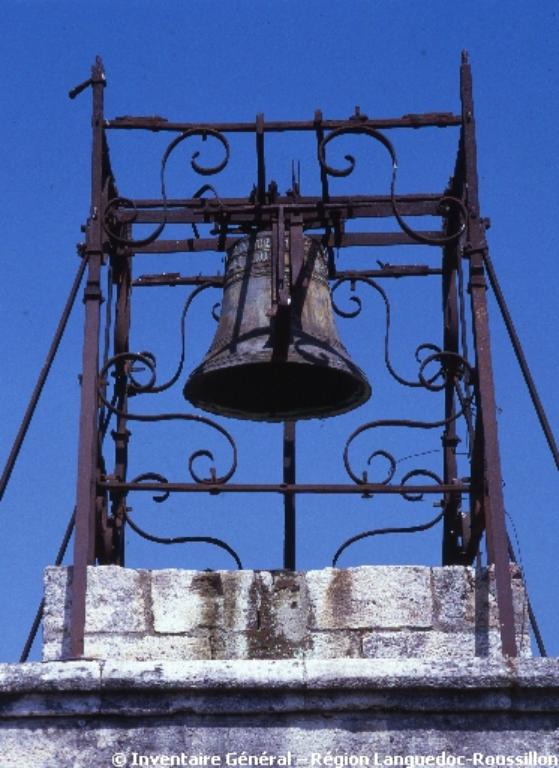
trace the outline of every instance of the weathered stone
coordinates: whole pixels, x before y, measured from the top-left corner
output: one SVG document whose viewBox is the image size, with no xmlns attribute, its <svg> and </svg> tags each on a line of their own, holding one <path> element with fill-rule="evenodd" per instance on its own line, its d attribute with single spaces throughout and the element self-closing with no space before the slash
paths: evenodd
<svg viewBox="0 0 559 768">
<path fill-rule="evenodd" d="M 86 632 L 112 632 L 123 633 L 144 632 L 148 630 L 148 622 L 146 618 L 145 581 L 149 572 L 145 571 L 121 568 L 117 566 L 100 566 L 88 569 L 88 584 L 86 596 Z M 71 606 L 71 568 L 60 568 L 48 567 L 45 572 L 45 591 L 44 636 L 46 643 L 52 638 L 52 634 L 68 626 Z"/>
<path fill-rule="evenodd" d="M 211 651 L 209 638 L 171 635 L 156 636 L 148 635 L 135 636 L 135 635 L 90 634 L 85 637 L 84 657 L 94 659 L 103 659 L 112 658 L 146 660 L 156 658 L 162 660 L 200 659 L 211 659 Z"/>
<path fill-rule="evenodd" d="M 430 573 L 428 568 L 401 566 L 384 567 L 380 566 L 342 569 L 327 569 L 307 572 L 306 577 L 310 601 L 312 627 L 319 629 L 357 629 L 410 627 L 421 628 L 431 627 L 433 622 L 433 610 L 430 586 Z"/>
<path fill-rule="evenodd" d="M 456 632 L 450 633 L 438 631 L 427 632 L 393 631 L 378 632 L 365 634 L 363 640 L 363 656 L 369 658 L 434 658 L 439 659 L 457 657 L 501 657 L 501 639 L 499 631 L 494 628 L 480 635 L 469 632 Z M 519 654 L 528 658 L 532 655 L 529 644 L 524 643 L 519 648 Z"/>
<path fill-rule="evenodd" d="M 310 644 L 308 649 L 303 656 L 307 659 L 323 659 L 358 658 L 362 656 L 362 639 L 360 633 L 346 631 L 340 630 L 341 631 L 321 632 L 313 632 L 310 637 Z"/>
<path fill-rule="evenodd" d="M 273 575 L 272 592 L 270 596 L 271 604 L 271 619 L 277 634 L 281 635 L 294 649 L 299 645 L 306 645 L 308 635 L 309 601 L 305 573 L 280 572 Z"/>
<path fill-rule="evenodd" d="M 458 566 L 447 566 L 431 568 L 434 612 L 434 627 L 445 632 L 460 632 L 471 628 L 475 618 L 475 573 L 473 568 Z"/>
<path fill-rule="evenodd" d="M 494 570 L 493 566 L 476 575 L 475 584 L 475 622 L 477 642 L 476 655 L 487 655 L 492 629 L 498 631 L 500 626 Z M 527 656 L 531 655 L 531 646 L 529 634 L 529 622 L 527 596 L 518 566 L 511 564 L 513 604 L 517 641 L 521 654 Z"/>
<path fill-rule="evenodd" d="M 456 658 L 440 661 L 429 659 L 347 659 L 313 660 L 232 660 L 142 661 L 91 661 L 37 662 L 22 664 L 0 664 L 0 696 L 21 693 L 80 691 L 143 689 L 150 690 L 211 690 L 234 689 L 259 690 L 294 689 L 387 690 L 395 688 L 498 690 L 508 689 L 515 693 L 538 690 L 552 702 L 559 693 L 559 658 L 516 659 L 499 657 L 494 659 L 478 658 Z"/>
<path fill-rule="evenodd" d="M 304 572 L 268 571 L 204 572 L 175 570 L 155 571 L 135 571 L 109 566 L 89 569 L 85 644 L 86 654 L 93 658 L 162 659 L 244 659 L 392 657 L 486 657 L 501 653 L 494 580 L 491 570 L 475 575 L 472 569 L 461 567 L 430 568 L 420 567 L 366 567 Z M 60 568 L 47 571 L 43 658 L 47 661 L 69 657 L 68 621 L 71 569 Z M 522 655 L 530 655 L 526 602 L 521 580 L 514 569 L 513 587 L 517 638 Z"/>
<path fill-rule="evenodd" d="M 101 671 L 103 665 L 99 662 L 84 660 L 46 663 L 34 662 L 22 664 L 0 664 L 0 692 L 11 693 L 19 692 L 52 691 L 76 690 L 85 691 L 96 690 L 101 687 Z"/>
<path fill-rule="evenodd" d="M 226 766 L 226 754 L 285 755 L 291 751 L 295 767 L 300 757 L 309 765 L 311 755 L 368 755 L 374 768 L 374 756 L 419 755 L 442 756 L 439 765 L 454 765 L 446 756 L 482 754 L 519 756 L 520 764 L 538 764 L 523 757 L 530 749 L 538 755 L 555 755 L 559 747 L 559 661 L 555 659 L 513 660 L 394 660 L 341 659 L 328 661 L 274 661 L 106 662 L 54 663 L 0 666 L 0 765 L 10 768 L 17 766 L 96 768 L 117 764 L 180 764 L 181 755 L 217 755 Z M 63 691 L 52 683 L 60 677 Z"/>
<path fill-rule="evenodd" d="M 204 572 L 180 570 L 163 570 L 151 572 L 151 594 L 154 630 L 158 633 L 184 633 L 199 627 L 224 627 L 232 631 L 243 631 L 254 625 L 256 620 L 254 607 L 249 599 L 249 595 L 254 579 L 254 571 L 228 572 Z"/>
<path fill-rule="evenodd" d="M 46 568 L 44 572 L 44 598 L 43 623 L 43 638 L 46 643 L 55 635 L 63 631 L 64 627 L 68 626 L 70 616 L 71 594 L 70 590 L 72 569 L 64 567 L 56 567 L 52 566 Z"/>
<path fill-rule="evenodd" d="M 475 636 L 471 633 L 447 633 L 436 631 L 412 632 L 403 630 L 397 632 L 391 631 L 368 633 L 363 637 L 363 656 L 369 658 L 446 658 L 454 656 L 475 656 Z"/>
</svg>

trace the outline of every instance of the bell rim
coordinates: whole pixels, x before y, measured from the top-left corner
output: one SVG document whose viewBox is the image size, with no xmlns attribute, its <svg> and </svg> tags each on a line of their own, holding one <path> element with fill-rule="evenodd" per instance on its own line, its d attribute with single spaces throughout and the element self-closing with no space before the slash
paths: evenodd
<svg viewBox="0 0 559 768">
<path fill-rule="evenodd" d="M 212 414 L 239 420 L 272 423 L 318 419 L 324 419 L 345 414 L 365 404 L 372 396 L 372 388 L 367 378 L 358 366 L 344 359 L 344 365 L 333 367 L 327 364 L 310 366 L 306 363 L 294 360 L 286 361 L 252 360 L 237 365 L 231 368 L 219 368 L 208 370 L 201 366 L 193 371 L 183 388 L 183 395 L 193 406 Z M 204 389 L 208 390 L 208 383 L 211 378 L 249 377 L 251 371 L 258 367 L 265 368 L 269 371 L 275 367 L 284 371 L 291 367 L 307 368 L 312 375 L 326 371 L 330 377 L 334 374 L 338 379 L 343 378 L 354 386 L 353 395 L 333 406 L 331 401 L 321 406 L 309 407 L 306 411 L 293 408 L 280 410 L 275 413 L 268 411 L 257 412 L 217 402 L 215 396 L 209 396 L 207 400 L 201 395 Z M 202 390 L 198 394 L 196 388 Z"/>
</svg>

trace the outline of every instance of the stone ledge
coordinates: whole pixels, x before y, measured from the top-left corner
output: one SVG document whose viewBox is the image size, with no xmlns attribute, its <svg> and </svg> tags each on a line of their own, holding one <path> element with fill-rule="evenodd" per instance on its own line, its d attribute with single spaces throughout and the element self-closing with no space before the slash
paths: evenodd
<svg viewBox="0 0 559 768">
<path fill-rule="evenodd" d="M 468 660 L 374 659 L 291 660 L 215 660 L 146 662 L 134 661 L 104 661 L 92 660 L 14 664 L 0 664 L 0 696 L 24 693 L 62 692 L 66 691 L 87 692 L 121 690 L 253 690 L 288 689 L 311 690 L 329 689 L 344 690 L 361 690 L 402 688 L 443 689 L 538 689 L 559 690 L 559 658 L 509 659 L 493 660 L 477 658 Z"/>
<path fill-rule="evenodd" d="M 444 750 L 449 754 L 524 754 L 529 750 L 556 755 L 559 745 L 559 659 L 446 661 L 357 659 L 321 661 L 271 661 L 109 662 L 87 661 L 0 665 L 0 763 L 6 766 L 107 768 L 114 755 L 125 756 L 132 765 L 134 755 L 219 754 L 225 767 L 225 753 L 286 754 L 308 756 L 310 752 L 358 754 L 436 754 Z"/>
</svg>

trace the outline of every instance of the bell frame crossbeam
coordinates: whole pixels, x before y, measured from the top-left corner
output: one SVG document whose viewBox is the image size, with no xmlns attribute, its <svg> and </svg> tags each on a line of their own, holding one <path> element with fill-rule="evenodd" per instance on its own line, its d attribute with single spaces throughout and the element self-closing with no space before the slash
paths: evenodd
<svg viewBox="0 0 559 768">
<path fill-rule="evenodd" d="M 81 257 L 88 269 L 84 294 L 85 314 L 70 636 L 70 658 L 83 657 L 87 567 L 95 562 L 124 564 L 123 530 L 128 523 L 126 499 L 129 492 L 189 493 L 274 493 L 283 495 L 285 511 L 284 568 L 295 569 L 295 501 L 298 494 L 439 494 L 443 513 L 443 564 L 470 564 L 475 558 L 485 531 L 489 563 L 494 565 L 503 654 L 517 655 L 508 542 L 505 520 L 487 304 L 487 221 L 480 217 L 471 72 L 467 55 L 463 54 L 460 75 L 461 114 L 437 113 L 407 115 L 400 118 L 370 119 L 358 111 L 347 120 L 326 120 L 318 110 L 311 121 L 265 121 L 261 114 L 254 122 L 198 124 L 168 121 L 160 117 L 104 117 L 105 74 L 98 57 L 91 78 L 70 93 L 72 98 L 89 86 L 93 96 L 91 205 Z M 201 251 L 225 251 L 237 241 L 236 233 L 249 227 L 272 232 L 272 296 L 276 308 L 289 305 L 289 286 L 284 283 L 278 245 L 289 232 L 292 267 L 302 260 L 303 232 L 321 229 L 322 235 L 311 234 L 327 247 L 431 244 L 442 247 L 441 268 L 418 265 L 382 265 L 376 269 L 338 270 L 332 262 L 330 279 L 349 281 L 440 275 L 442 281 L 444 349 L 434 354 L 444 374 L 443 477 L 435 482 L 370 483 L 365 476 L 344 484 L 301 484 L 296 481 L 296 422 L 284 423 L 283 483 L 237 484 L 229 482 L 231 476 L 202 478 L 193 475 L 194 482 L 174 482 L 152 475 L 127 479 L 128 398 L 135 385 L 130 367 L 139 360 L 150 369 L 150 360 L 128 350 L 131 289 L 190 284 L 195 290 L 224 284 L 219 275 L 158 274 L 132 279 L 131 260 L 144 253 L 189 253 Z M 204 177 L 221 171 L 229 156 L 228 134 L 253 134 L 256 148 L 256 183 L 248 198 L 220 198 L 208 184 L 194 198 L 138 200 L 119 197 L 111 170 L 107 136 L 112 131 L 168 132 L 174 135 L 162 163 L 182 140 L 193 136 L 218 140 L 226 154 L 225 162 L 211 169 L 200 166 L 194 154 L 190 165 Z M 396 195 L 394 183 L 396 163 L 392 145 L 382 131 L 434 127 L 456 127 L 460 133 L 455 171 L 447 190 L 430 194 Z M 330 193 L 328 177 L 350 175 L 355 160 L 347 155 L 348 166 L 338 170 L 327 165 L 326 146 L 339 135 L 369 135 L 391 154 L 394 175 L 389 195 L 339 197 Z M 266 179 L 265 138 L 270 133 L 305 132 L 316 136 L 323 194 L 311 198 L 301 195 L 297 184 L 284 196 Z M 467 264 L 475 365 L 467 369 L 476 409 L 470 425 L 472 440 L 471 477 L 458 481 L 456 417 L 465 404 L 457 402 L 457 383 L 468 367 L 462 356 L 459 295 L 462 263 Z M 114 470 L 108 473 L 101 450 L 101 434 L 108 407 L 106 361 L 100 361 L 102 273 L 109 261 L 116 293 L 114 328 L 114 388 L 113 401 L 115 456 Z M 166 224 L 192 224 L 213 224 L 215 236 L 176 240 L 159 238 Z M 345 223 L 351 219 L 397 217 L 401 232 L 346 232 Z M 443 227 L 432 231 L 414 231 L 402 217 L 433 216 L 443 220 Z M 142 240 L 131 240 L 133 226 L 154 224 L 156 233 Z M 462 495 L 470 496 L 470 515 L 463 515 L 460 508 Z"/>
</svg>

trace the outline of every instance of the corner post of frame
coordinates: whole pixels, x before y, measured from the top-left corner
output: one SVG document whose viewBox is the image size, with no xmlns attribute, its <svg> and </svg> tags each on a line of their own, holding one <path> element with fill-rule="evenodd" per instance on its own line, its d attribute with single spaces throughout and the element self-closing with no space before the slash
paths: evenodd
<svg viewBox="0 0 559 768">
<path fill-rule="evenodd" d="M 104 154 L 103 95 L 105 76 L 101 60 L 98 56 L 92 68 L 91 84 L 93 105 L 92 116 L 92 151 L 91 206 L 86 229 L 85 257 L 88 263 L 88 274 L 83 297 L 85 312 L 81 386 L 76 511 L 70 628 L 70 658 L 81 658 L 84 652 L 85 605 L 87 580 L 87 566 L 95 563 L 96 497 L 99 446 L 98 441 L 98 384 L 100 309 L 103 300 L 100 281 L 103 258 L 103 231 L 102 226 L 104 177 L 105 173 Z"/>
<path fill-rule="evenodd" d="M 481 430 L 481 441 L 476 440 L 482 451 L 484 511 L 489 562 L 494 565 L 502 650 L 504 656 L 517 656 L 511 578 L 505 517 L 497 423 L 494 381 L 491 357 L 489 324 L 484 263 L 484 254 L 487 249 L 484 221 L 480 217 L 478 193 L 477 159 L 472 89 L 472 77 L 467 55 L 463 54 L 461 67 L 462 145 L 464 178 L 466 194 L 467 224 L 465 254 L 469 259 L 469 278 L 476 363 L 476 385 L 479 415 L 476 430 Z"/>
</svg>

